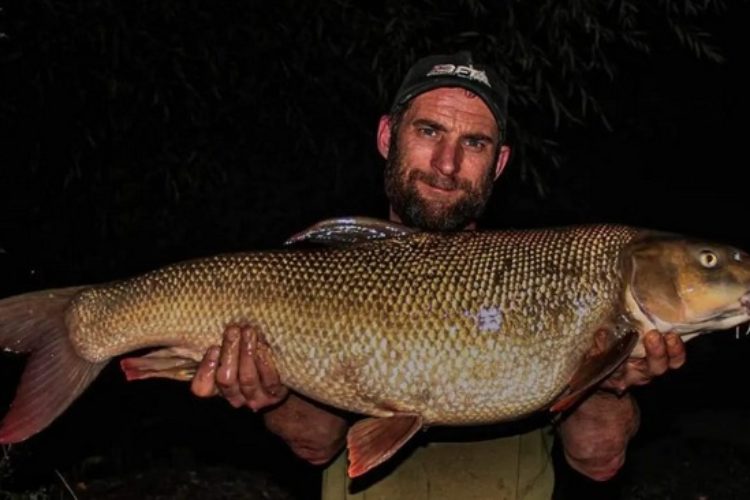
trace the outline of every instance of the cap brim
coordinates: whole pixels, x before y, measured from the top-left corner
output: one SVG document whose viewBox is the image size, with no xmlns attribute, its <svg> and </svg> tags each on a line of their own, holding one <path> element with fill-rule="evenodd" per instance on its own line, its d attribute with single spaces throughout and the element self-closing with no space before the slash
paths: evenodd
<svg viewBox="0 0 750 500">
<path fill-rule="evenodd" d="M 480 97 L 487 106 L 495 118 L 502 132 L 505 130 L 504 110 L 499 109 L 495 102 L 495 98 L 490 94 L 486 85 L 464 78 L 452 76 L 431 77 L 428 81 L 423 81 L 402 90 L 398 99 L 393 106 L 394 109 L 403 105 L 412 99 L 426 92 L 437 88 L 452 87 L 460 87 L 471 91 Z"/>
</svg>

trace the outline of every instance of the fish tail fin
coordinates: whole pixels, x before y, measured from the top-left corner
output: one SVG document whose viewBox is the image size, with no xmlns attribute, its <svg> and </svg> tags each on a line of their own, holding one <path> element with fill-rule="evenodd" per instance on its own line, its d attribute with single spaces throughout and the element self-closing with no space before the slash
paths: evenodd
<svg viewBox="0 0 750 500">
<path fill-rule="evenodd" d="M 94 363 L 81 358 L 75 351 L 69 338 L 65 317 L 66 308 L 72 298 L 82 287 L 71 287 L 24 294 L 0 300 L 0 348 L 14 352 L 30 353 L 14 399 L 8 412 L 0 424 L 0 443 L 5 444 L 23 441 L 46 427 L 68 407 L 98 375 L 106 362 Z"/>
</svg>

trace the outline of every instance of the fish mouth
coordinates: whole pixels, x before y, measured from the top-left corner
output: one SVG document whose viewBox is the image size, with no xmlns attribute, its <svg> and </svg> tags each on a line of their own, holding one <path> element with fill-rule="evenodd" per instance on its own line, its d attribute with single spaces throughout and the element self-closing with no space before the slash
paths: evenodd
<svg viewBox="0 0 750 500">
<path fill-rule="evenodd" d="M 749 314 L 750 314 L 750 291 L 748 291 L 741 297 L 739 302 L 740 302 L 741 307 L 744 308 L 745 312 Z"/>
<path fill-rule="evenodd" d="M 688 321 L 675 323 L 671 323 L 664 321 L 657 317 L 651 315 L 647 316 L 653 321 L 656 328 L 663 332 L 671 331 L 680 335 L 690 335 L 702 332 L 721 330 L 732 327 L 750 320 L 750 290 L 743 295 L 739 299 L 734 306 L 729 308 L 699 317 L 695 317 Z"/>
<path fill-rule="evenodd" d="M 732 327 L 745 322 L 750 318 L 750 290 L 740 297 L 736 306 L 722 311 L 720 313 L 709 316 L 693 322 L 692 329 L 699 330 L 719 330 Z"/>
</svg>

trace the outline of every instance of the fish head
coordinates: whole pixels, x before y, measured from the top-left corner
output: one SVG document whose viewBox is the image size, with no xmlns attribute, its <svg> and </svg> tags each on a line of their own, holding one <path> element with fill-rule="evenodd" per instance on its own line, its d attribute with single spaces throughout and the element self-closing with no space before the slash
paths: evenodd
<svg viewBox="0 0 750 500">
<path fill-rule="evenodd" d="M 750 320 L 750 255 L 741 249 L 729 245 L 690 239 L 672 235 L 648 238 L 633 245 L 627 253 L 629 276 L 628 296 L 630 313 L 649 329 L 655 328 L 662 332 L 672 331 L 685 336 L 729 328 Z"/>
</svg>

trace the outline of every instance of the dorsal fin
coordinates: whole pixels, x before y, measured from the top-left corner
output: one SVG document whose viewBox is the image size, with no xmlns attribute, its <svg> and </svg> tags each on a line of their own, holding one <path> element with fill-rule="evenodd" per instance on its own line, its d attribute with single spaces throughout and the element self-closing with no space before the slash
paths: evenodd
<svg viewBox="0 0 750 500">
<path fill-rule="evenodd" d="M 312 243 L 333 246 L 356 244 L 368 241 L 393 237 L 416 233 L 418 230 L 396 223 L 374 218 L 362 217 L 328 218 L 298 233 L 286 240 L 285 245 L 289 245 L 301 243 Z"/>
</svg>

